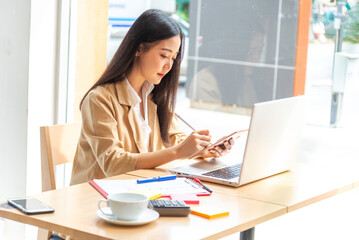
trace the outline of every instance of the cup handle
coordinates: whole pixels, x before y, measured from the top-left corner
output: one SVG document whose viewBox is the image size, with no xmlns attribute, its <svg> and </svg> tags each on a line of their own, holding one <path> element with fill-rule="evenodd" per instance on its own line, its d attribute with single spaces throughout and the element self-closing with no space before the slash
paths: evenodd
<svg viewBox="0 0 359 240">
<path fill-rule="evenodd" d="M 115 215 L 106 213 L 102 210 L 101 203 L 104 202 L 105 202 L 107 207 L 109 206 L 108 204 L 108 200 L 102 199 L 101 198 L 98 202 L 98 208 L 101 212 L 102 214 L 109 217 L 113 217 Z"/>
</svg>

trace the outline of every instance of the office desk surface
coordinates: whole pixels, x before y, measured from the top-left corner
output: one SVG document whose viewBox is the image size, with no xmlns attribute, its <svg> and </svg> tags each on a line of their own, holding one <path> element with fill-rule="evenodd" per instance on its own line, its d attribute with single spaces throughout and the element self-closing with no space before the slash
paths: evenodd
<svg viewBox="0 0 359 240">
<path fill-rule="evenodd" d="M 282 206 L 239 197 L 218 192 L 213 193 L 211 196 L 200 197 L 201 205 L 222 206 L 226 206 L 230 212 L 229 216 L 220 217 L 211 220 L 190 214 L 188 217 L 161 217 L 155 221 L 146 225 L 129 227 L 125 226 L 112 225 L 97 217 L 96 213 L 98 200 L 103 197 L 87 183 L 68 187 L 35 195 L 35 197 L 55 208 L 55 213 L 29 216 L 24 214 L 16 209 L 6 209 L 0 208 L 0 217 L 2 217 L 69 235 L 82 239 L 122 239 L 217 239 L 238 232 L 246 230 L 270 219 L 277 217 L 286 213 L 286 208 Z M 136 177 L 128 175 L 122 175 L 113 178 L 118 179 L 130 179 Z"/>
<path fill-rule="evenodd" d="M 358 166 L 354 163 L 351 165 L 337 166 L 315 165 L 300 165 L 296 166 L 294 171 L 289 171 L 242 186 L 238 188 L 223 186 L 217 184 L 205 183 L 209 188 L 215 192 L 233 195 L 280 205 L 287 207 L 288 212 L 301 208 L 305 206 L 319 201 L 329 197 L 359 186 L 359 175 L 357 172 Z M 197 160 L 178 160 L 161 166 L 157 174 L 167 174 L 166 170 L 183 164 L 187 164 Z M 136 170 L 127 174 L 141 176 L 148 176 L 155 175 L 154 170 Z"/>
</svg>

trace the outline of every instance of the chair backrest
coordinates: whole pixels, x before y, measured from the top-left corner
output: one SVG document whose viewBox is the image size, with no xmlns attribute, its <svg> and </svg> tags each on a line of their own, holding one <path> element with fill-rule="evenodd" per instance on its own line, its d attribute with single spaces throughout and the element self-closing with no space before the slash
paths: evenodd
<svg viewBox="0 0 359 240">
<path fill-rule="evenodd" d="M 71 123 L 67 124 L 48 126 L 41 126 L 40 129 L 41 157 L 42 186 L 42 192 L 56 189 L 56 184 L 54 171 L 54 167 L 58 165 L 68 163 L 73 161 L 77 146 L 78 140 L 80 135 L 81 123 Z"/>
</svg>

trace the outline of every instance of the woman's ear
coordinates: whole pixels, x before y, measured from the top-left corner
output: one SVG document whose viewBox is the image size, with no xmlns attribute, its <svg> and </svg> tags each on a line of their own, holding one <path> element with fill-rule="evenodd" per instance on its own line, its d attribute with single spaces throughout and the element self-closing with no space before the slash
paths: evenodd
<svg viewBox="0 0 359 240">
<path fill-rule="evenodd" d="M 138 48 L 135 55 L 136 57 L 141 55 L 143 51 L 144 46 L 143 45 L 142 43 L 141 43 Z"/>
</svg>

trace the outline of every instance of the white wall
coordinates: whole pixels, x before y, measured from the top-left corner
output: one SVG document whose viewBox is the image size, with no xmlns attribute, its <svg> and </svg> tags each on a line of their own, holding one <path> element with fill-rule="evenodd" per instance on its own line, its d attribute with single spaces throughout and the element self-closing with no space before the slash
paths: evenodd
<svg viewBox="0 0 359 240">
<path fill-rule="evenodd" d="M 41 191 L 41 170 L 39 132 L 39 125 L 45 125 L 54 124 L 55 115 L 56 93 L 55 89 L 56 85 L 57 47 L 57 15 L 58 1 L 52 0 L 0 0 L 0 110 L 0 149 L 1 157 L 0 164 L 0 202 L 12 196 L 20 196 L 31 195 Z M 24 225 L 9 221 L 1 220 L 0 239 L 25 239 L 25 234 Z M 30 233 L 26 239 L 36 239 L 37 228 L 32 228 Z"/>
<path fill-rule="evenodd" d="M 0 124 L 0 149 L 1 155 L 0 180 L 0 199 L 2 200 L 12 195 L 25 194 L 26 168 L 27 123 L 28 76 L 29 54 L 30 3 L 26 0 L 18 0 L 10 1 L 0 0 L 0 30 L 0 107 L 1 111 Z"/>
<path fill-rule="evenodd" d="M 30 1 L 26 0 L 14 0 L 10 1 L 4 0 L 0 0 L 0 103 L 0 151 L 1 155 L 0 164 L 0 201 L 3 201 L 12 196 L 20 196 L 25 194 L 26 187 L 27 147 L 27 121 L 28 99 L 29 53 L 30 25 Z M 8 229 L 17 229 L 6 235 L 6 239 L 23 239 L 24 229 L 22 225 L 16 226 L 6 222 Z M 11 230 L 4 232 L 0 232 L 0 236 L 8 233 Z"/>
</svg>

